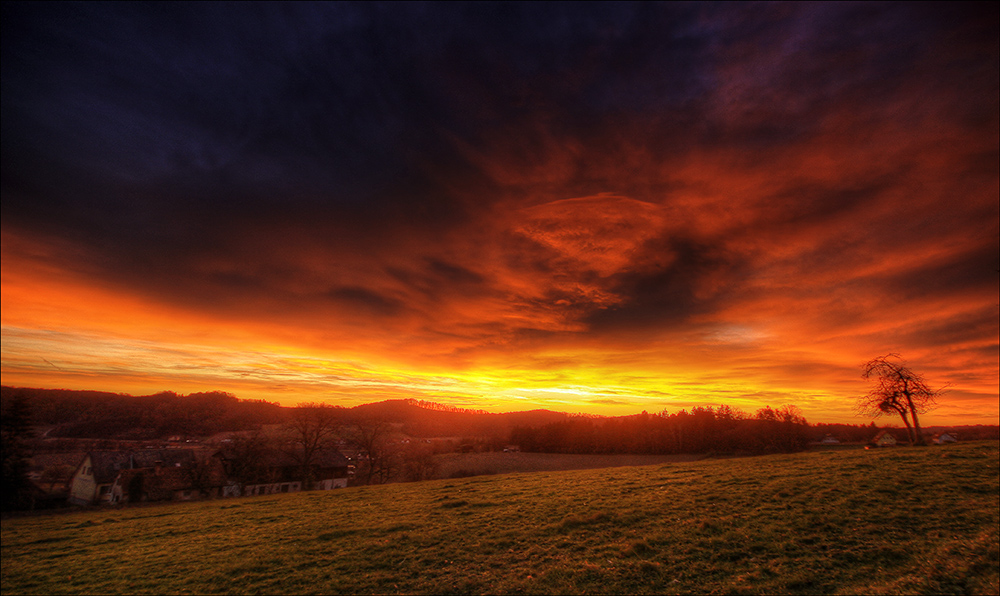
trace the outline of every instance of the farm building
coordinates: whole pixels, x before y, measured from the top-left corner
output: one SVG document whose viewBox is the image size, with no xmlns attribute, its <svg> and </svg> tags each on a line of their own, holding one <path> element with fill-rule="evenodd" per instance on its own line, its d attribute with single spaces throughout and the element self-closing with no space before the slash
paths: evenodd
<svg viewBox="0 0 1000 596">
<path fill-rule="evenodd" d="M 226 478 L 220 462 L 212 457 L 201 461 L 196 460 L 183 465 L 163 466 L 158 462 L 152 467 L 126 469 L 120 472 L 111 488 L 110 503 L 180 500 L 194 500 L 221 496 L 228 482 Z"/>
<path fill-rule="evenodd" d="M 238 460 L 234 455 L 223 450 L 216 452 L 209 457 L 197 457 L 192 448 L 136 451 L 96 451 L 88 453 L 75 471 L 69 484 L 69 503 L 75 505 L 114 504 L 132 502 L 176 500 L 195 500 L 205 498 L 259 495 L 301 491 L 307 488 L 326 490 L 346 487 L 348 480 L 348 461 L 338 450 L 317 450 L 307 470 L 302 467 L 301 460 L 286 452 L 274 449 L 258 454 L 250 462 Z M 304 478 L 309 478 L 311 487 L 303 486 Z"/>
<path fill-rule="evenodd" d="M 932 442 L 939 445 L 944 444 L 955 443 L 959 439 L 952 433 L 944 432 L 933 435 Z"/>
<path fill-rule="evenodd" d="M 878 447 L 888 447 L 897 445 L 897 439 L 887 430 L 881 430 L 872 440 L 872 444 Z"/>
<path fill-rule="evenodd" d="M 68 502 L 74 505 L 91 505 L 111 502 L 111 489 L 119 475 L 124 470 L 139 468 L 152 468 L 157 465 L 179 467 L 194 461 L 193 450 L 183 449 L 120 451 L 95 451 L 87 453 L 70 480 Z"/>
</svg>

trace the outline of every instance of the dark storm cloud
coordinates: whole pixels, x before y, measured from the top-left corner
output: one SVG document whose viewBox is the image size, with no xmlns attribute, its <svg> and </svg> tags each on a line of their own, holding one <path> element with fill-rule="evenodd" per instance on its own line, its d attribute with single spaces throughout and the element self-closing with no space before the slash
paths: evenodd
<svg viewBox="0 0 1000 596">
<path fill-rule="evenodd" d="M 483 276 L 473 271 L 462 266 L 435 259 L 429 259 L 428 264 L 429 270 L 437 277 L 442 280 L 453 284 L 464 285 L 468 284 L 477 285 L 484 282 Z"/>
<path fill-rule="evenodd" d="M 194 171 L 220 169 L 243 147 L 291 149 L 308 157 L 314 149 L 324 153 L 342 148 L 328 142 L 362 141 L 383 136 L 392 112 L 379 114 L 380 103 L 391 103 L 394 98 L 377 95 L 378 77 L 392 61 L 371 55 L 372 43 L 360 43 L 352 7 L 331 6 L 325 12 L 301 5 L 286 9 L 273 5 L 209 6 L 84 4 L 65 7 L 14 6 L 5 12 L 5 74 L 15 78 L 12 96 L 19 108 L 41 125 L 72 124 L 64 132 L 81 137 L 76 141 L 93 143 L 88 147 L 65 146 L 65 153 L 79 159 L 78 148 L 88 148 L 140 167 L 132 176 L 183 173 L 185 166 Z M 38 99 L 45 99 L 47 105 L 24 105 Z M 226 147 L 207 146 L 212 139 Z M 333 136 L 331 123 L 341 129 Z"/>
<path fill-rule="evenodd" d="M 984 348 L 988 351 L 992 349 L 992 354 L 982 354 L 984 360 L 991 356 L 995 359 L 997 352 L 997 329 L 1000 329 L 1000 314 L 995 306 L 973 311 L 942 318 L 923 324 L 914 325 L 914 328 L 906 332 L 905 339 L 908 343 L 919 344 L 954 350 Z"/>
<path fill-rule="evenodd" d="M 73 184 L 59 206 L 85 208 L 101 194 L 169 184 L 172 198 L 182 204 L 185 185 L 211 191 L 190 202 L 214 201 L 236 211 L 256 202 L 310 201 L 341 203 L 376 199 L 397 183 L 420 187 L 420 161 L 441 158 L 453 161 L 449 169 L 462 167 L 448 145 L 449 135 L 476 141 L 483 129 L 502 127 L 549 107 L 577 112 L 578 118 L 597 113 L 587 105 L 620 110 L 615 98 L 650 96 L 662 110 L 666 98 L 686 91 L 675 70 L 696 68 L 682 53 L 656 77 L 641 76 L 617 94 L 614 86 L 601 83 L 610 66 L 625 65 L 638 47 L 655 39 L 671 39 L 659 26 L 669 24 L 670 12 L 651 22 L 639 11 L 606 7 L 595 10 L 485 6 L 460 8 L 356 5 L 119 5 L 97 4 L 36 6 L 16 4 L 4 8 L 4 148 L 19 149 L 6 159 L 5 185 L 29 191 L 42 171 L 53 171 L 70 179 L 36 188 L 34 201 L 52 201 L 66 183 Z M 123 201 L 116 207 L 138 211 L 154 207 Z M 651 93 L 638 89 L 651 80 L 663 87 Z M 639 41 L 628 35 L 638 28 Z"/>
<path fill-rule="evenodd" d="M 346 287 L 333 290 L 329 293 L 330 297 L 340 303 L 362 308 L 376 314 L 384 316 L 398 314 L 404 306 L 399 301 L 379 294 L 365 288 L 355 287 Z"/>
<path fill-rule="evenodd" d="M 330 204 L 362 202 L 378 194 L 384 185 L 406 175 L 399 149 L 407 110 L 420 108 L 421 96 L 409 89 L 404 57 L 384 47 L 369 29 L 373 15 L 352 6 L 297 6 L 287 10 L 273 5 L 148 6 L 96 5 L 33 8 L 17 5 L 4 13 L 4 96 L 5 187 L 25 193 L 24 215 L 90 223 L 113 237 L 114 226 L 100 227 L 108 209 L 129 213 L 132 225 L 143 225 L 146 216 L 229 214 L 314 202 Z M 8 157 L 8 145 L 25 149 Z"/>
<path fill-rule="evenodd" d="M 972 251 L 953 255 L 949 258 L 926 264 L 911 270 L 899 273 L 886 281 L 888 289 L 902 300 L 918 299 L 933 296 L 940 297 L 996 294 L 998 277 L 1000 279 L 1000 239 L 994 237 L 982 240 Z"/>
<path fill-rule="evenodd" d="M 166 298 L 198 305 L 257 299 L 291 308 L 315 301 L 397 317 L 414 294 L 440 303 L 447 294 L 499 293 L 495 262 L 473 258 L 465 245 L 446 250 L 468 222 L 480 222 L 493 204 L 518 199 L 530 205 L 614 191 L 666 206 L 698 186 L 674 172 L 696 151 L 715 161 L 710 178 L 775 168 L 775 186 L 750 198 L 734 194 L 719 214 L 753 212 L 721 234 L 678 205 L 678 223 L 608 273 L 548 245 L 514 239 L 497 259 L 523 277 L 556 280 L 535 294 L 507 292 L 531 310 L 558 303 L 596 330 L 677 323 L 731 301 L 754 256 L 728 246 L 733 238 L 757 238 L 757 243 L 865 211 L 922 166 L 907 155 L 830 182 L 804 166 L 782 171 L 775 165 L 832 140 L 846 148 L 877 143 L 865 137 L 888 121 L 919 129 L 925 111 L 966 129 L 995 127 L 997 103 L 963 96 L 995 98 L 996 54 L 982 16 L 966 8 L 873 4 L 462 4 L 3 4 L 2 41 L 3 223 L 5 230 L 60 237 L 84 247 L 65 259 L 84 259 L 71 267 Z M 987 180 L 995 176 L 995 153 L 972 146 L 982 157 L 961 163 Z M 831 239 L 800 259 L 807 265 L 831 260 Z"/>
<path fill-rule="evenodd" d="M 107 275 L 134 277 L 192 275 L 191 265 L 207 255 L 238 262 L 257 258 L 239 239 L 259 222 L 279 221 L 337 247 L 340 238 L 362 250 L 405 228 L 417 235 L 462 221 L 463 213 L 495 198 L 496 182 L 459 149 L 483 149 L 499 136 L 519 139 L 509 152 L 489 159 L 510 159 L 550 137 L 574 138 L 607 114 L 669 109 L 700 93 L 697 51 L 706 41 L 689 30 L 697 10 L 618 5 L 583 8 L 579 6 L 470 5 L 454 8 L 430 5 L 304 4 L 189 5 L 181 4 L 101 4 L 39 5 L 14 3 L 3 7 L 3 217 L 5 227 L 57 235 L 88 245 L 108 267 Z M 480 274 L 432 261 L 433 274 L 461 283 L 473 282 Z M 254 285 L 236 273 L 208 276 L 223 285 Z M 259 237 L 256 244 L 280 243 L 280 238 Z"/>
<path fill-rule="evenodd" d="M 717 245 L 710 245 L 688 238 L 662 238 L 651 242 L 644 248 L 648 256 L 642 260 L 650 263 L 650 268 L 625 272 L 616 276 L 612 288 L 616 294 L 626 297 L 624 303 L 605 309 L 594 311 L 588 319 L 595 330 L 624 329 L 634 331 L 679 323 L 694 315 L 708 313 L 718 308 L 742 282 L 746 264 L 745 260 L 739 255 L 728 252 Z"/>
</svg>

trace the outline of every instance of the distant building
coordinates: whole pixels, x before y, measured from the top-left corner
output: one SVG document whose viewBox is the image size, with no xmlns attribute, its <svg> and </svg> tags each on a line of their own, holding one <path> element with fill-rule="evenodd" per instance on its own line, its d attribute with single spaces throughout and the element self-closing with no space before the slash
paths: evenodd
<svg viewBox="0 0 1000 596">
<path fill-rule="evenodd" d="M 958 441 L 957 437 L 952 433 L 944 432 L 933 435 L 932 442 L 939 445 L 943 444 L 954 443 Z"/>
<path fill-rule="evenodd" d="M 111 503 L 112 488 L 121 471 L 139 468 L 153 468 L 158 465 L 162 467 L 181 467 L 194 461 L 194 451 L 189 449 L 169 449 L 165 450 L 120 451 L 95 451 L 87 453 L 70 480 L 68 503 L 75 505 L 89 505 Z"/>
<path fill-rule="evenodd" d="M 69 503 L 75 505 L 113 504 L 156 501 L 197 500 L 207 498 L 260 495 L 301 491 L 305 489 L 328 490 L 347 487 L 349 462 L 339 451 L 324 449 L 316 452 L 308 469 L 304 469 L 300 461 L 288 453 L 274 449 L 258 454 L 251 464 L 252 474 L 247 475 L 245 462 L 238 462 L 225 449 L 215 452 L 210 457 L 196 457 L 195 450 L 171 448 L 158 450 L 126 451 L 96 451 L 87 453 L 75 471 L 69 484 Z M 302 480 L 309 477 L 312 487 L 305 487 Z M 240 463 L 245 473 L 239 475 Z M 205 456 L 211 452 L 200 451 Z"/>
<path fill-rule="evenodd" d="M 887 430 L 881 430 L 872 440 L 872 444 L 878 447 L 888 447 L 897 445 L 897 439 Z"/>
<path fill-rule="evenodd" d="M 135 468 L 122 470 L 111 487 L 110 503 L 142 502 L 153 501 L 178 501 L 197 500 L 222 496 L 228 482 L 221 464 L 216 458 L 199 459 L 181 465 L 165 466 L 156 461 L 152 467 Z"/>
<path fill-rule="evenodd" d="M 826 436 L 818 443 L 821 445 L 839 445 L 841 442 L 830 434 L 826 434 Z"/>
</svg>

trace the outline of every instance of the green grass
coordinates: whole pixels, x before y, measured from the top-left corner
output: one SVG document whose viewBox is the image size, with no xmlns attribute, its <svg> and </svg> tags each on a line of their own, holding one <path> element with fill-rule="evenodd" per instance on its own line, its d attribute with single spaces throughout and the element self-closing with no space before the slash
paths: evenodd
<svg viewBox="0 0 1000 596">
<path fill-rule="evenodd" d="M 623 468 L 487 476 L 419 483 L 5 520 L 2 524 L 2 590 L 4 594 L 134 593 L 689 593 L 994 594 L 998 592 L 998 517 L 1000 513 L 998 443 L 989 442 L 942 447 L 836 451 Z"/>
<path fill-rule="evenodd" d="M 647 455 L 625 454 L 560 454 L 517 452 L 482 452 L 480 453 L 450 453 L 434 456 L 438 467 L 438 477 L 443 478 L 463 477 L 475 475 L 522 472 L 555 471 L 650 465 L 667 463 L 690 462 L 705 459 L 704 455 Z"/>
</svg>

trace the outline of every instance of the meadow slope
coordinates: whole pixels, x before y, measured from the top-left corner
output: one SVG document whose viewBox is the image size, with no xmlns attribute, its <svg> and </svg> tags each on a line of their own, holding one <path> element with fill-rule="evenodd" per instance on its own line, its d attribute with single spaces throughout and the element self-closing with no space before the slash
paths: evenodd
<svg viewBox="0 0 1000 596">
<path fill-rule="evenodd" d="M 998 442 L 981 442 L 942 447 L 833 451 L 622 468 L 501 475 L 287 495 L 9 519 L 2 522 L 2 590 L 4 594 L 217 593 L 773 593 L 815 594 L 912 593 L 996 594 L 998 590 L 998 528 L 1000 512 Z"/>
</svg>

